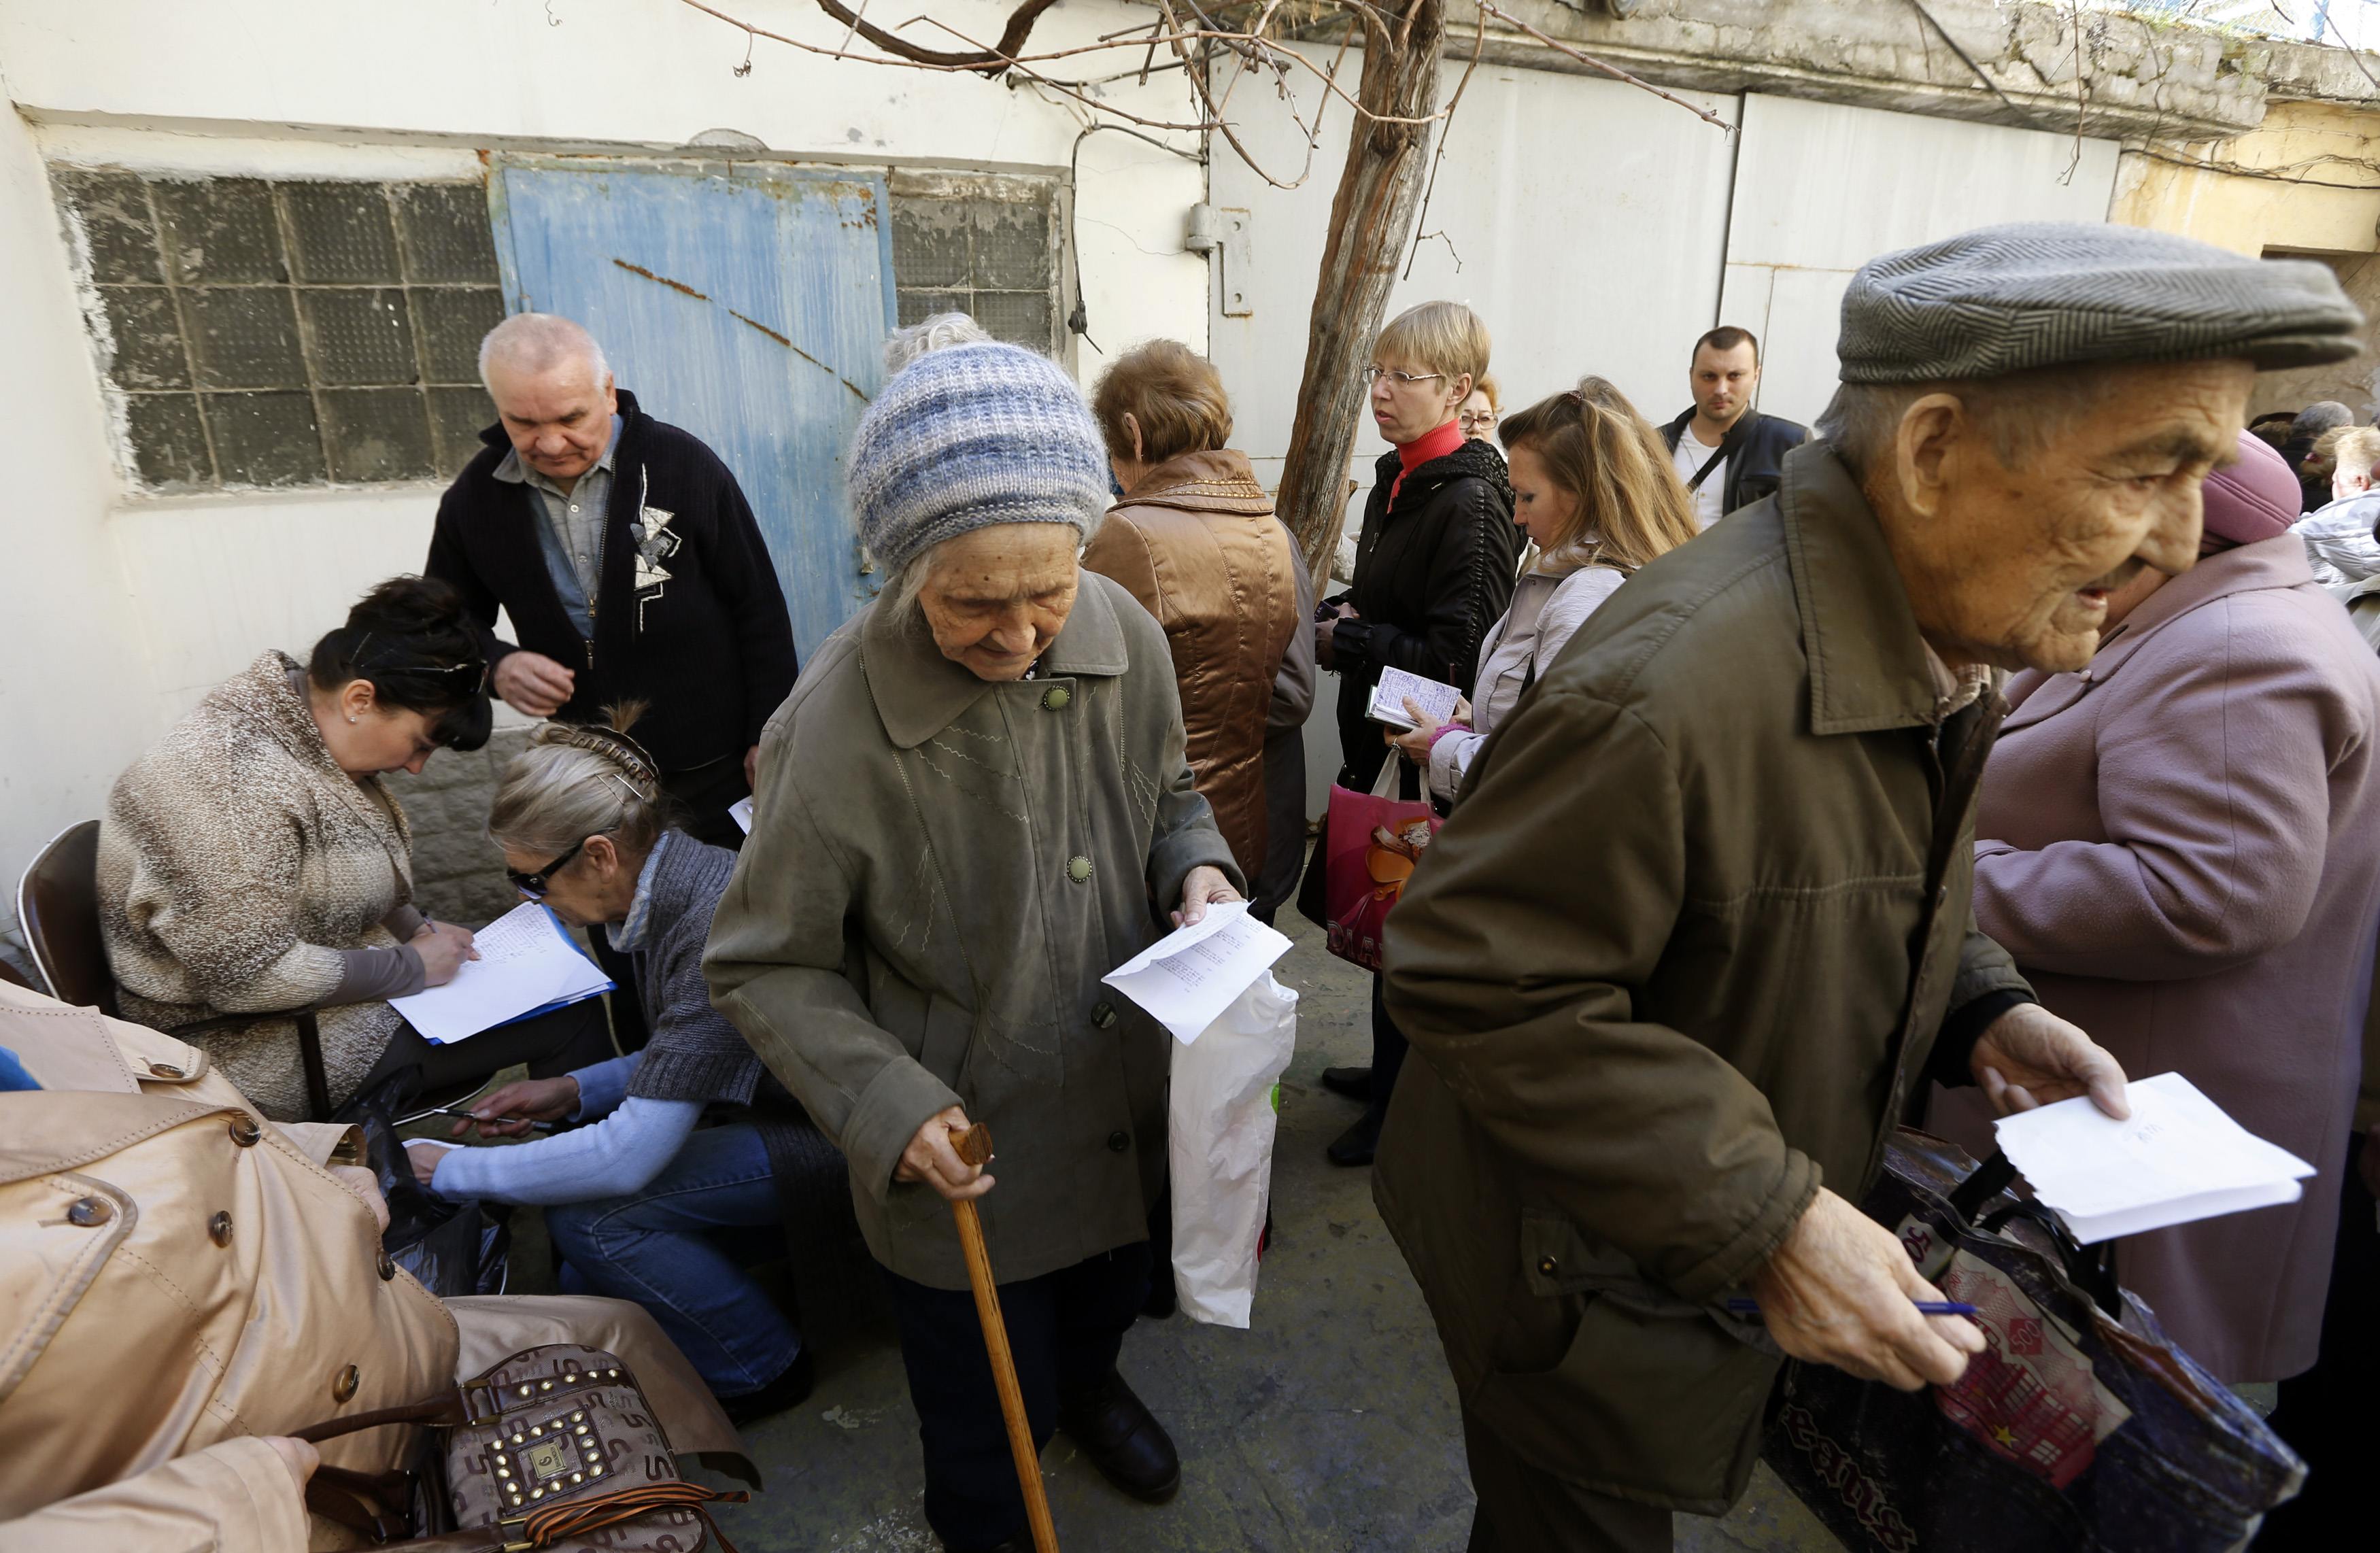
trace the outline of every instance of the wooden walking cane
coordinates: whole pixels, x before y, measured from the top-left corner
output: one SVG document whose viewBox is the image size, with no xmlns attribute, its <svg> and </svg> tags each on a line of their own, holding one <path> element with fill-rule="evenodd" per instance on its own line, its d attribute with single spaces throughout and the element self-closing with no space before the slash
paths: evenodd
<svg viewBox="0 0 2380 1553">
<path fill-rule="evenodd" d="M 1036 1553 L 1058 1553 L 1058 1546 L 1038 1463 L 1038 1457 L 1016 1375 L 977 1207 L 973 1200 L 953 1201 L 952 1205 L 1027 1514 Z M 979 1123 L 950 1138 L 955 1152 L 965 1164 L 983 1166 L 993 1153 L 988 1127 Z"/>
</svg>

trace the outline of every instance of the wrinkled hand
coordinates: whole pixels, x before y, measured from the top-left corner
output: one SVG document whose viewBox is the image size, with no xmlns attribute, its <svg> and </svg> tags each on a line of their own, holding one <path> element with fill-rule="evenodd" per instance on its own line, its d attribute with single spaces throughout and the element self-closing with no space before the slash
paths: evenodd
<svg viewBox="0 0 2380 1553">
<path fill-rule="evenodd" d="M 455 1121 L 449 1136 L 461 1137 L 476 1127 L 480 1137 L 519 1137 L 528 1133 L 530 1122 L 565 1120 L 577 1110 L 582 1096 L 576 1077 L 566 1074 L 552 1078 L 521 1080 L 504 1086 L 485 1096 L 469 1108 L 477 1121 Z"/>
<path fill-rule="evenodd" d="M 1750 1285 L 1771 1339 L 1789 1355 L 1912 1391 L 1957 1380 L 1971 1356 L 1985 1350 L 1984 1333 L 1964 1317 L 1923 1316 L 1913 1302 L 1944 1300 L 1944 1295 L 1920 1276 L 1896 1237 L 1832 1191 L 1821 1190 Z"/>
<path fill-rule="evenodd" d="M 960 1159 L 951 1141 L 951 1134 L 966 1132 L 970 1125 L 961 1107 L 950 1107 L 927 1121 L 906 1146 L 892 1178 L 903 1183 L 924 1182 L 948 1200 L 954 1202 L 978 1198 L 988 1193 L 996 1183 L 980 1166 L 970 1166 Z"/>
<path fill-rule="evenodd" d="M 492 682 L 497 696 L 518 711 L 532 717 L 549 717 L 569 699 L 575 689 L 575 672 L 550 657 L 522 649 L 504 655 L 495 665 Z"/>
<path fill-rule="evenodd" d="M 288 1436 L 264 1437 L 263 1442 L 273 1450 L 288 1471 L 301 1497 L 320 1462 L 319 1452 L 312 1443 Z"/>
<path fill-rule="evenodd" d="M 452 980 L 465 962 L 480 958 L 471 931 L 453 924 L 426 920 L 410 941 L 424 965 L 426 987 L 440 987 Z"/>
<path fill-rule="evenodd" d="M 1184 880 L 1180 908 L 1172 914 L 1172 921 L 1176 928 L 1190 926 L 1203 920 L 1209 904 L 1220 902 L 1235 902 L 1243 899 L 1220 868 L 1210 866 L 1199 866 L 1190 870 Z"/>
<path fill-rule="evenodd" d="M 1407 715 L 1416 724 L 1412 731 L 1402 733 L 1384 727 L 1387 742 L 1417 765 L 1427 765 L 1431 748 L 1440 729 L 1450 725 L 1470 726 L 1471 709 L 1466 698 L 1459 698 L 1446 723 L 1429 722 L 1411 697 L 1407 697 L 1403 704 Z"/>
<path fill-rule="evenodd" d="M 390 1222 L 390 1213 L 376 1173 L 367 1167 L 351 1165 L 328 1166 L 329 1173 L 342 1184 L 360 1197 L 373 1215 L 379 1231 L 385 1233 Z"/>
<path fill-rule="evenodd" d="M 2126 1076 L 2116 1058 L 2092 1041 L 2082 1029 L 2035 1003 L 2019 1003 L 2004 1013 L 1979 1037 L 1970 1058 L 1970 1070 L 2000 1116 L 2088 1093 L 2098 1109 L 2117 1119 L 2129 1118 L 2131 1109 L 2125 1097 Z"/>
</svg>

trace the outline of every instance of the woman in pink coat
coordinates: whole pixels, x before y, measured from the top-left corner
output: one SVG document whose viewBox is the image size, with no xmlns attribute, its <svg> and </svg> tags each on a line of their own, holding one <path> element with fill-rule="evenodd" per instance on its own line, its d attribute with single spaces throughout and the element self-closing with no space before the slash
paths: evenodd
<svg viewBox="0 0 2380 1553">
<path fill-rule="evenodd" d="M 2208 478 L 2202 559 L 2178 578 L 2148 571 L 2113 589 L 2100 647 L 2088 669 L 2069 673 L 2018 673 L 2005 687 L 2010 705 L 1979 800 L 1975 885 L 1978 925 L 2013 954 L 2047 1008 L 2092 1031 L 2136 1079 L 2176 1070 L 2252 1131 L 2318 1166 L 2300 1202 L 2126 1239 L 2116 1249 L 2120 1280 L 2151 1305 L 2175 1341 L 2230 1384 L 2279 1380 L 2310 1367 L 2316 1354 L 2380 913 L 2380 664 L 2338 603 L 2313 583 L 2302 542 L 2291 533 L 2300 491 L 2284 460 L 2262 441 L 2241 434 L 2239 463 Z"/>
</svg>

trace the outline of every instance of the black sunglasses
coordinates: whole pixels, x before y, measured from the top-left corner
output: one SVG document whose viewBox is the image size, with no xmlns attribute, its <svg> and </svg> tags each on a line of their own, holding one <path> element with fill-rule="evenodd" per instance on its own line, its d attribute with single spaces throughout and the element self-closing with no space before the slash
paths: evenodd
<svg viewBox="0 0 2380 1553">
<path fill-rule="evenodd" d="M 600 831 L 582 838 L 563 854 L 534 873 L 526 873 L 507 868 L 506 876 L 512 884 L 531 902 L 542 902 L 547 894 L 552 878 L 578 855 L 588 841 Z"/>
</svg>

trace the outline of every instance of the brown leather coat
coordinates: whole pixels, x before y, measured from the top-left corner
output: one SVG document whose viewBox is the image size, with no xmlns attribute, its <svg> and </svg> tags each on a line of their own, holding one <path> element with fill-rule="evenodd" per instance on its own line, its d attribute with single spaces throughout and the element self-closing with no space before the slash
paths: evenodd
<svg viewBox="0 0 2380 1553">
<path fill-rule="evenodd" d="M 606 1349 L 628 1359 L 677 1449 L 747 1473 L 733 1429 L 685 1360 L 638 1306 L 580 1297 L 439 1300 L 382 1258 L 377 1224 L 362 1196 L 323 1168 L 350 1146 L 350 1128 L 265 1122 L 196 1046 L 0 984 L 0 1044 L 16 1052 L 42 1089 L 0 1094 L 0 1553 L 66 1547 L 157 1550 L 213 1547 L 273 1553 L 348 1545 L 339 1527 L 305 1516 L 292 1478 L 261 1439 L 360 1411 L 418 1401 L 524 1348 L 565 1340 Z M 324 1442 L 324 1462 L 366 1472 L 399 1465 L 412 1431 L 384 1427 Z"/>
<path fill-rule="evenodd" d="M 1293 547 L 1243 453 L 1221 450 L 1180 455 L 1148 472 L 1105 517 L 1083 558 L 1083 565 L 1122 583 L 1163 626 L 1176 673 L 1193 776 L 1245 875 L 1254 879 L 1264 864 L 1267 832 L 1263 752 L 1273 680 L 1299 625 Z"/>
</svg>

